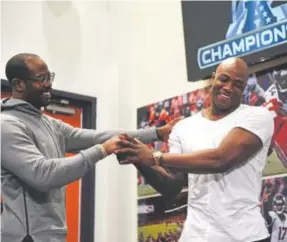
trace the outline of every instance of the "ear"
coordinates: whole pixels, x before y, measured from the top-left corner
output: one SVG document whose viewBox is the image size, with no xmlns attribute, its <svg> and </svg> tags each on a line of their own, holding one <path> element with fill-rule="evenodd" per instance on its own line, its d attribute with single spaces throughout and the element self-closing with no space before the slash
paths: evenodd
<svg viewBox="0 0 287 242">
<path fill-rule="evenodd" d="M 209 88 L 210 90 L 214 82 L 215 78 L 215 72 L 213 72 L 211 76 L 208 80 L 209 85 L 211 86 Z"/>
<path fill-rule="evenodd" d="M 26 87 L 25 83 L 24 82 L 24 81 L 18 79 L 14 79 L 16 80 L 13 80 L 13 83 L 16 91 L 21 92 L 25 91 Z"/>
</svg>

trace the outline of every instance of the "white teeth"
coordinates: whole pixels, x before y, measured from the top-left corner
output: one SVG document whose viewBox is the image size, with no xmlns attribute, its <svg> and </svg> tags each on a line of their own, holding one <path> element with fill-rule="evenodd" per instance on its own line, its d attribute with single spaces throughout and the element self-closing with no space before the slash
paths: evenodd
<svg viewBox="0 0 287 242">
<path fill-rule="evenodd" d="M 50 92 L 47 92 L 43 93 L 43 97 L 44 96 L 47 98 L 51 98 L 51 96 Z"/>
<path fill-rule="evenodd" d="M 224 98 L 229 99 L 230 97 L 230 96 L 223 94 L 221 94 Z"/>
</svg>

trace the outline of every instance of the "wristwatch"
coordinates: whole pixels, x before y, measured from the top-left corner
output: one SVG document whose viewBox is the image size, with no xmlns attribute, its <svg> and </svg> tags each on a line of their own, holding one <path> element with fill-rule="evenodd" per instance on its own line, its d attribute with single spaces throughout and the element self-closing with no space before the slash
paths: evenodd
<svg viewBox="0 0 287 242">
<path fill-rule="evenodd" d="M 162 157 L 162 152 L 158 151 L 155 151 L 153 154 L 154 161 L 154 165 L 156 166 L 160 166 L 161 165 Z"/>
</svg>

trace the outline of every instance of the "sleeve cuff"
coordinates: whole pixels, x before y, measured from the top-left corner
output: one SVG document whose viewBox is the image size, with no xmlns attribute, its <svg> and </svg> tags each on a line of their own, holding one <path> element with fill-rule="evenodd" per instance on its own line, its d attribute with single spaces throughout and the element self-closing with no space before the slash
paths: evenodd
<svg viewBox="0 0 287 242">
<path fill-rule="evenodd" d="M 147 144 L 152 143 L 159 140 L 159 139 L 156 128 L 155 127 L 151 127 L 151 128 L 142 129 L 138 130 L 138 139 L 142 142 Z"/>
<path fill-rule="evenodd" d="M 88 162 L 89 166 L 93 166 L 100 160 L 104 159 L 106 156 L 106 155 L 98 144 L 94 146 L 80 152 L 83 155 L 84 159 L 84 160 Z"/>
</svg>

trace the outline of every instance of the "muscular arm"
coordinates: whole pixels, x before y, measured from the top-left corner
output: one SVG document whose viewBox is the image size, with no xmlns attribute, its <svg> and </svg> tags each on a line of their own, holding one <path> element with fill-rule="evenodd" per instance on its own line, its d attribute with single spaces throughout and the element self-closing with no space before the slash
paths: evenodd
<svg viewBox="0 0 287 242">
<path fill-rule="evenodd" d="M 250 132 L 240 128 L 236 128 L 230 132 L 230 133 L 223 141 L 218 148 L 210 149 L 199 151 L 193 152 L 189 154 L 163 154 L 163 165 L 166 167 L 173 167 L 181 169 L 185 169 L 187 172 L 196 173 L 204 173 L 206 172 L 217 173 L 225 172 L 233 166 L 240 165 L 244 161 L 245 161 L 257 152 L 262 146 L 262 144 L 259 138 Z"/>
<path fill-rule="evenodd" d="M 244 120 L 239 120 L 236 128 L 233 129 L 223 140 L 217 148 L 204 150 L 190 153 L 188 154 L 163 154 L 163 166 L 166 167 L 184 169 L 188 172 L 193 173 L 207 172 L 216 173 L 221 173 L 227 171 L 235 166 L 242 165 L 262 148 L 262 146 L 270 143 L 274 128 L 273 119 L 268 110 L 260 109 L 258 113 L 246 115 Z"/>
<path fill-rule="evenodd" d="M 72 127 L 72 126 L 59 120 L 53 119 L 52 120 L 58 128 L 64 135 L 66 143 L 66 152 L 75 153 L 81 150 L 86 149 L 97 144 L 100 144 L 115 136 L 120 134 L 125 133 L 131 136 L 140 140 L 144 143 L 151 143 L 155 141 L 159 140 L 157 133 L 155 128 L 141 129 L 133 131 L 116 130 L 112 131 L 99 131 L 91 129 L 84 129 Z"/>
<path fill-rule="evenodd" d="M 186 183 L 187 179 L 187 172 L 176 171 L 173 169 L 168 169 L 161 167 L 152 167 L 141 164 L 135 164 L 136 167 L 141 173 L 149 184 L 156 190 L 164 196 L 173 197 L 178 194 Z M 170 135 L 169 140 L 169 153 L 182 153 L 182 150 L 180 142 L 175 130 L 173 130 Z"/>
<path fill-rule="evenodd" d="M 182 189 L 184 185 L 186 182 L 186 174 L 182 172 L 176 172 L 168 171 L 168 170 L 161 167 L 151 167 L 143 165 L 137 164 L 136 167 L 139 170 L 146 180 L 148 184 L 149 184 L 156 190 L 164 196 L 169 197 L 173 197 L 179 193 Z"/>
</svg>

